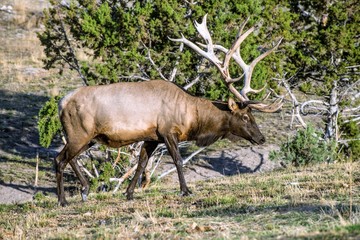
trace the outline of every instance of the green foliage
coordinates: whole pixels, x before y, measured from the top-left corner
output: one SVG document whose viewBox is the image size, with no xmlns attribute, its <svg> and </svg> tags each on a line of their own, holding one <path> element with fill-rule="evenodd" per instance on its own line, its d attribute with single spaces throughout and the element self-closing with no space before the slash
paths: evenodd
<svg viewBox="0 0 360 240">
<path fill-rule="evenodd" d="M 323 162 L 327 162 L 335 160 L 335 143 L 330 141 L 329 142 L 322 139 L 322 132 L 310 125 L 305 129 L 299 130 L 293 138 L 286 143 L 282 144 L 279 151 L 272 151 L 269 156 L 271 160 L 280 160 L 287 164 L 291 164 L 295 166 L 305 166 L 305 165 Z"/>
<path fill-rule="evenodd" d="M 349 141 L 342 144 L 340 145 L 343 149 L 344 154 L 348 157 L 351 156 L 353 160 L 359 160 L 360 158 L 360 129 L 358 125 L 355 121 L 348 121 L 350 122 L 342 123 L 340 125 L 340 129 L 342 133 L 342 137 L 348 140 Z"/>
<path fill-rule="evenodd" d="M 58 105 L 59 97 L 55 97 L 54 99 L 53 97 L 44 104 L 44 106 L 40 109 L 39 114 L 38 126 L 39 134 L 39 139 L 41 146 L 48 148 L 49 147 L 51 142 L 55 135 L 59 132 L 61 128 L 61 124 L 58 117 Z"/>
<path fill-rule="evenodd" d="M 241 54 L 245 61 L 249 62 L 268 49 L 275 40 L 284 37 L 283 42 L 276 54 L 271 54 L 258 64 L 253 74 L 252 88 L 259 88 L 276 75 L 282 76 L 284 72 L 294 76 L 291 83 L 300 85 L 303 91 L 308 92 L 310 87 L 312 93 L 323 95 L 328 93 L 333 81 L 340 79 L 340 85 L 355 82 L 356 78 L 346 74 L 348 66 L 357 65 L 360 61 L 358 52 L 359 20 L 359 4 L 354 0 L 329 1 L 325 3 L 308 0 L 302 1 L 280 1 L 260 0 L 239 2 L 235 0 L 218 1 L 212 0 L 208 1 L 202 0 L 192 3 L 188 1 L 160 0 L 135 2 L 104 0 L 72 0 L 70 5 L 61 4 L 61 0 L 50 0 L 51 7 L 45 11 L 45 30 L 38 34 L 47 57 L 44 61 L 46 68 L 63 68 L 67 64 L 81 74 L 88 85 L 109 83 L 121 81 L 135 81 L 140 78 L 151 79 L 161 78 L 157 68 L 168 78 L 173 68 L 177 66 L 177 75 L 175 81 L 180 85 L 185 85 L 201 73 L 205 81 L 200 81 L 189 90 L 195 95 L 204 95 L 213 99 L 223 98 L 228 95 L 228 90 L 221 86 L 219 73 L 214 68 L 186 46 L 183 51 L 179 51 L 179 44 L 170 41 L 168 37 L 177 38 L 182 34 L 194 42 L 203 40 L 197 35 L 192 21 L 199 21 L 208 12 L 208 27 L 215 43 L 219 43 L 229 48 L 235 39 L 241 21 L 250 15 L 250 21 L 246 28 L 256 25 L 260 27 L 242 43 Z M 235 77 L 242 74 L 238 67 L 230 66 L 230 74 Z M 82 53 L 87 56 L 77 61 L 77 53 Z M 148 53 L 156 66 L 156 68 L 149 60 Z M 261 98 L 261 94 L 251 98 Z M 309 80 L 313 82 L 303 84 Z"/>
<path fill-rule="evenodd" d="M 111 151 L 111 154 L 109 156 L 109 160 L 105 161 L 101 159 L 89 161 L 85 163 L 87 169 L 93 169 L 92 163 L 97 169 L 100 177 L 92 178 L 90 181 L 90 189 L 93 191 L 109 191 L 113 188 L 115 183 L 110 182 L 109 179 L 113 177 L 119 177 L 125 174 L 130 165 L 129 156 L 128 154 L 120 154 L 120 158 L 118 159 L 118 163 L 114 167 L 112 163 L 118 158 L 118 153 Z M 121 153 L 128 152 L 128 147 L 122 147 L 119 149 Z M 101 145 L 99 150 L 104 152 L 108 152 L 107 148 Z"/>
<path fill-rule="evenodd" d="M 304 0 L 306 1 L 289 1 L 289 10 L 293 13 L 290 34 L 285 36 L 288 43 L 285 47 L 288 56 L 288 60 L 286 66 L 286 71 L 292 75 L 296 74 L 296 78 L 293 81 L 301 82 L 310 79 L 315 85 L 316 90 L 312 90 L 318 94 L 326 94 L 330 91 L 333 80 L 340 80 L 340 85 L 345 85 L 351 82 L 355 82 L 357 78 L 347 75 L 348 71 L 346 67 L 359 64 L 360 59 L 360 55 L 356 49 L 359 43 L 358 38 L 360 32 L 359 25 L 360 21 L 359 14 L 360 6 L 355 0 L 329 1 L 325 2 L 319 1 Z"/>
<path fill-rule="evenodd" d="M 90 184 L 90 189 L 93 191 L 99 190 L 103 191 L 110 190 L 111 186 L 111 184 L 109 180 L 112 177 L 116 176 L 115 174 L 115 170 L 110 162 L 99 163 L 98 165 L 99 167 L 99 177 L 98 177 L 91 179 Z"/>
<path fill-rule="evenodd" d="M 170 41 L 169 37 L 178 38 L 183 34 L 192 41 L 200 41 L 193 26 L 193 20 L 199 21 L 208 12 L 208 26 L 215 42 L 220 43 L 229 48 L 235 39 L 241 21 L 251 15 L 250 22 L 247 27 L 253 26 L 256 22 L 261 22 L 262 27 L 246 39 L 242 46 L 242 56 L 248 62 L 260 55 L 265 50 L 286 31 L 290 31 L 289 18 L 290 12 L 285 11 L 272 1 L 245 1 L 241 3 L 234 0 L 220 1 L 198 1 L 194 4 L 186 1 L 162 0 L 129 3 L 125 1 L 97 0 L 73 0 L 69 6 L 61 5 L 59 0 L 52 0 L 50 8 L 45 11 L 45 30 L 38 35 L 48 57 L 44 60 L 46 68 L 63 68 L 65 64 L 69 64 L 73 69 L 77 68 L 75 53 L 85 53 L 87 57 L 79 60 L 79 71 L 87 80 L 87 84 L 105 84 L 121 81 L 133 81 L 139 78 L 156 79 L 161 77 L 156 67 L 160 68 L 162 73 L 168 78 L 176 65 L 177 69 L 176 81 L 180 86 L 188 83 L 200 73 L 209 81 L 201 81 L 189 90 L 193 93 L 219 99 L 228 94 L 228 90 L 220 85 L 220 75 L 211 64 L 205 64 L 197 54 L 187 47 L 181 52 L 178 44 Z M 259 64 L 255 69 L 253 87 L 262 87 L 264 83 L 279 71 L 282 54 L 273 54 L 264 60 L 264 64 Z M 242 71 L 236 67 L 230 67 L 232 76 L 240 76 Z M 149 60 L 148 52 L 156 66 L 154 67 Z M 72 40 L 67 43 L 66 36 Z M 66 31 L 62 30 L 64 26 Z"/>
<path fill-rule="evenodd" d="M 114 176 L 115 175 L 115 171 L 111 163 L 109 162 L 105 162 L 105 163 L 101 165 L 100 172 L 101 170 L 101 176 L 100 174 L 99 179 L 109 185 L 109 178 Z"/>
<path fill-rule="evenodd" d="M 38 192 L 34 195 L 33 199 L 34 197 L 34 200 L 39 201 L 41 201 L 45 199 L 45 194 L 44 196 L 43 192 Z"/>
<path fill-rule="evenodd" d="M 300 85 L 300 90 L 305 93 L 308 93 L 312 90 L 312 86 L 310 82 L 305 82 Z"/>
</svg>

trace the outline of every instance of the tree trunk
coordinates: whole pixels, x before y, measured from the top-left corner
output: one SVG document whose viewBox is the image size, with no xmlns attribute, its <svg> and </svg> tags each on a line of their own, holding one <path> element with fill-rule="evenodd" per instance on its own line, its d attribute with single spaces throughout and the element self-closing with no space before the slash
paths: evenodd
<svg viewBox="0 0 360 240">
<path fill-rule="evenodd" d="M 330 95 L 329 106 L 329 110 L 327 122 L 325 132 L 325 139 L 334 139 L 337 143 L 338 139 L 338 129 L 337 122 L 339 111 L 337 95 L 337 81 L 334 81 L 332 90 Z"/>
</svg>

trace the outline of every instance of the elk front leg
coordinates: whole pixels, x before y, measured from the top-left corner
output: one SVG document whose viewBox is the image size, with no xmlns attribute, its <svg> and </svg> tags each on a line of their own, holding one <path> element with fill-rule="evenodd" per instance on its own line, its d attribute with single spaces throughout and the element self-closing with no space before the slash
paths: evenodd
<svg viewBox="0 0 360 240">
<path fill-rule="evenodd" d="M 143 173 L 146 166 L 151 155 L 156 148 L 158 144 L 157 142 L 144 142 L 144 143 L 141 149 L 139 159 L 138 166 L 137 168 L 134 176 L 126 191 L 126 195 L 128 200 L 132 200 L 135 187 L 141 174 Z"/>
<path fill-rule="evenodd" d="M 192 194 L 192 192 L 188 189 L 183 172 L 183 161 L 179 151 L 177 138 L 173 135 L 171 135 L 165 138 L 165 144 L 171 156 L 172 157 L 177 170 L 180 185 L 181 195 L 183 196 L 187 196 Z"/>
</svg>

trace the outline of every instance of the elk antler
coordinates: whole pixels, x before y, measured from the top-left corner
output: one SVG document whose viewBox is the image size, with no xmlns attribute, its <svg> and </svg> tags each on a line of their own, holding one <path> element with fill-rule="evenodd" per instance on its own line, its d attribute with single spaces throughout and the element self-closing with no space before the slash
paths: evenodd
<svg viewBox="0 0 360 240">
<path fill-rule="evenodd" d="M 203 18 L 203 20 L 201 24 L 195 21 L 195 27 L 207 44 L 198 43 L 198 45 L 190 41 L 183 36 L 179 39 L 169 39 L 176 42 L 181 42 L 191 48 L 202 56 L 206 58 L 216 66 L 220 72 L 226 85 L 228 86 L 230 91 L 242 102 L 248 101 L 247 93 L 257 93 L 263 90 L 266 85 L 262 88 L 258 90 L 252 89 L 250 85 L 253 71 L 257 63 L 267 56 L 277 48 L 283 39 L 281 38 L 274 47 L 263 53 L 251 62 L 249 65 L 244 62 L 240 54 L 240 46 L 247 36 L 251 34 L 256 29 L 253 26 L 244 33 L 242 33 L 245 25 L 249 19 L 248 17 L 240 26 L 240 29 L 236 40 L 233 44 L 230 49 L 228 49 L 220 45 L 214 45 L 206 23 L 207 17 L 207 13 Z M 264 112 L 274 112 L 278 110 L 282 107 L 282 101 L 280 100 L 268 105 L 261 103 L 253 104 L 249 104 L 249 106 Z M 237 64 L 242 68 L 244 73 L 239 78 L 231 78 L 229 71 L 229 64 L 231 59 L 234 59 Z M 244 81 L 242 90 L 239 93 L 233 85 L 233 83 L 238 81 L 244 76 Z M 225 53 L 225 57 L 222 62 L 215 54 L 214 50 L 218 50 Z M 205 51 L 199 47 L 208 49 Z"/>
</svg>

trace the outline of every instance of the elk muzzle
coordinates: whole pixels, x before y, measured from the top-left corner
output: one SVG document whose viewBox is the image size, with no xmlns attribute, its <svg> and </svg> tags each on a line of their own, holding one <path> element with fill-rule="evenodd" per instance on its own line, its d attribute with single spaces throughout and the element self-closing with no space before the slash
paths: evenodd
<svg viewBox="0 0 360 240">
<path fill-rule="evenodd" d="M 257 135 L 250 140 L 251 143 L 255 145 L 261 145 L 265 143 L 266 141 L 265 137 L 260 133 L 261 134 Z"/>
</svg>

